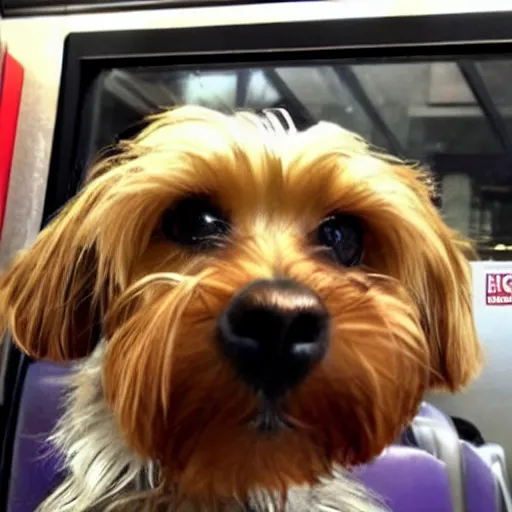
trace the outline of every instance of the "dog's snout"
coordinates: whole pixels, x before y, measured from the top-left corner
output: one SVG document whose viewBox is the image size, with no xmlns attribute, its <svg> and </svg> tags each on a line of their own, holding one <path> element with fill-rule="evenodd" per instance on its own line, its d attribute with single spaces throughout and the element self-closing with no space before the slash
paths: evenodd
<svg viewBox="0 0 512 512">
<path fill-rule="evenodd" d="M 232 362 L 241 378 L 254 388 L 272 398 L 278 397 L 301 382 L 313 367 L 325 355 L 328 339 L 329 316 L 321 300 L 312 290 L 291 280 L 261 280 L 251 283 L 236 295 L 220 318 L 218 327 L 220 344 L 223 352 Z"/>
</svg>

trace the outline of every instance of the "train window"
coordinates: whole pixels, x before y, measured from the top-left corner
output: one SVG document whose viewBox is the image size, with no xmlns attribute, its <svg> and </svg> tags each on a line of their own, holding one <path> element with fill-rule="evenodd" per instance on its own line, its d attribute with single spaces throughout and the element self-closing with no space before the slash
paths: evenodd
<svg viewBox="0 0 512 512">
<path fill-rule="evenodd" d="M 173 66 L 112 68 L 97 74 L 82 106 L 81 127 L 81 143 L 77 156 L 80 166 L 85 169 L 98 152 L 118 140 L 133 135 L 146 115 L 173 105 L 197 104 L 228 111 L 240 108 L 258 109 L 277 106 L 287 108 L 298 127 L 305 128 L 321 119 L 335 122 L 366 137 L 376 146 L 404 158 L 427 162 L 436 174 L 439 183 L 442 212 L 449 224 L 476 241 L 481 257 L 489 259 L 509 259 L 512 252 L 512 225 L 508 220 L 512 214 L 512 177 L 508 170 L 512 161 L 508 152 L 512 139 L 512 95 L 506 85 L 512 78 L 512 61 L 466 59 L 457 61 L 364 63 L 349 65 L 333 62 L 319 64 L 217 68 L 200 67 L 180 69 Z"/>
</svg>

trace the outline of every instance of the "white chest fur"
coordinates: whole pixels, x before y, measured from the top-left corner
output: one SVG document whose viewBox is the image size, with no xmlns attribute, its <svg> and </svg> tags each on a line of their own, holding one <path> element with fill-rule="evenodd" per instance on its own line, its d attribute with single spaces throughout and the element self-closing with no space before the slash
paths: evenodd
<svg viewBox="0 0 512 512">
<path fill-rule="evenodd" d="M 101 367 L 105 346 L 101 342 L 93 354 L 77 366 L 65 383 L 69 391 L 66 398 L 65 411 L 52 438 L 53 446 L 63 457 L 68 475 L 66 479 L 45 502 L 41 504 L 37 512 L 105 512 L 109 511 L 140 512 L 243 512 L 243 507 L 235 503 L 225 505 L 219 510 L 198 510 L 190 504 L 184 503 L 177 504 L 173 496 L 160 494 L 152 489 L 152 467 L 137 458 L 122 440 L 113 417 L 104 403 L 101 380 Z M 381 512 L 387 509 L 370 498 L 368 492 L 358 483 L 349 478 L 342 471 L 336 471 L 333 477 L 312 488 L 298 488 L 290 490 L 285 511 L 279 511 L 265 493 L 255 494 L 251 508 L 256 512 Z"/>
</svg>

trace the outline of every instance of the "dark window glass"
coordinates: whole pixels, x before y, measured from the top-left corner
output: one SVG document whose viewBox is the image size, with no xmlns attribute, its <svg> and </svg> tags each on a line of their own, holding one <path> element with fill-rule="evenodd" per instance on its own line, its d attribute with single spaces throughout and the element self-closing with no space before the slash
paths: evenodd
<svg viewBox="0 0 512 512">
<path fill-rule="evenodd" d="M 335 122 L 362 135 L 377 146 L 400 156 L 427 162 L 437 175 L 441 191 L 441 210 L 448 223 L 477 242 L 480 254 L 484 259 L 511 259 L 512 255 L 512 129 L 512 91 L 508 85 L 512 78 L 512 61 L 502 60 L 481 61 L 403 62 L 363 63 L 349 66 L 334 62 L 314 64 L 228 69 L 181 69 L 174 67 L 115 68 L 101 72 L 87 93 L 81 120 L 81 152 L 78 156 L 78 164 L 85 168 L 101 149 L 137 132 L 147 114 L 178 104 L 198 104 L 227 111 L 243 108 L 285 107 L 299 128 L 304 128 L 322 119 Z"/>
</svg>

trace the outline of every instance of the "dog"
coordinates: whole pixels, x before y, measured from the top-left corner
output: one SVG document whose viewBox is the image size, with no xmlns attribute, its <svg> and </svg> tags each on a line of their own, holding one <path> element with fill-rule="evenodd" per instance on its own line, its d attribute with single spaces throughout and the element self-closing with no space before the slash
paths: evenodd
<svg viewBox="0 0 512 512">
<path fill-rule="evenodd" d="M 478 374 L 483 360 L 472 317 L 470 268 L 471 246 L 444 223 L 432 200 L 436 188 L 429 171 L 378 151 L 356 135 L 328 122 L 301 132 L 281 129 L 268 116 L 245 112 L 227 114 L 188 105 L 153 116 L 144 130 L 93 166 L 81 191 L 61 210 L 30 247 L 16 256 L 0 280 L 0 325 L 32 359 L 73 363 L 63 416 L 51 438 L 69 476 L 39 508 L 39 512 L 136 511 L 370 512 L 386 508 L 351 476 L 351 468 L 372 460 L 394 441 L 415 414 L 426 390 L 460 390 Z"/>
</svg>

